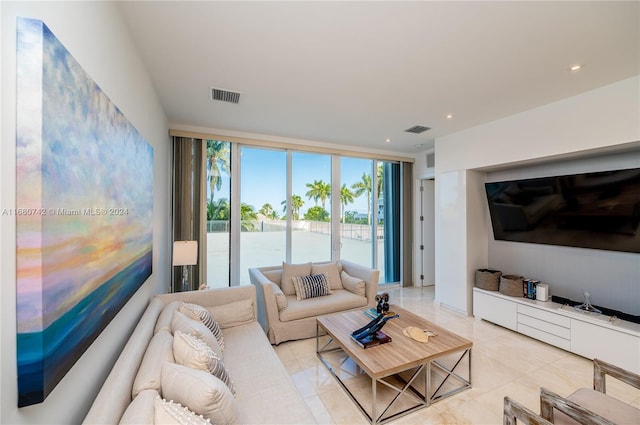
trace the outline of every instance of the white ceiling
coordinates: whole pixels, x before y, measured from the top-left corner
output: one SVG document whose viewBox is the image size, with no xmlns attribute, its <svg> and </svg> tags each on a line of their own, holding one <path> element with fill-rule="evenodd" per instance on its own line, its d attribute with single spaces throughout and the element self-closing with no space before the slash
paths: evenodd
<svg viewBox="0 0 640 425">
<path fill-rule="evenodd" d="M 151 77 L 171 125 L 230 130 L 407 153 L 430 149 L 435 138 L 485 123 L 640 74 L 640 2 L 587 1 L 583 2 L 456 2 L 192 2 L 120 2 L 120 8 Z M 239 104 L 214 102 L 209 99 L 210 86 L 242 92 Z M 413 134 L 404 130 L 417 124 L 432 127 L 427 133 Z M 579 72 L 568 71 L 572 64 L 584 64 Z"/>
</svg>

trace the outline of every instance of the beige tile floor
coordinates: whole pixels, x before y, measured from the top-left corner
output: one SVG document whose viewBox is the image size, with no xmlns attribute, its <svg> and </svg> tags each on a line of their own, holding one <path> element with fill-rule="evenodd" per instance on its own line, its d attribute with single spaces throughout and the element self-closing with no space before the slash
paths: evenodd
<svg viewBox="0 0 640 425">
<path fill-rule="evenodd" d="M 389 291 L 392 302 L 473 341 L 472 360 L 472 388 L 452 396 L 423 409 L 395 420 L 393 424 L 501 424 L 503 399 L 506 394 L 539 413 L 539 389 L 543 386 L 565 397 L 578 388 L 592 386 L 592 364 L 589 360 L 481 320 L 464 316 L 441 307 L 438 303 L 434 303 L 434 287 L 419 288 L 397 288 Z M 282 343 L 274 348 L 289 372 L 293 381 L 320 424 L 368 424 L 366 419 L 316 356 L 315 338 L 305 340 Z M 640 391 L 608 378 L 607 383 L 607 393 L 640 408 Z"/>
</svg>

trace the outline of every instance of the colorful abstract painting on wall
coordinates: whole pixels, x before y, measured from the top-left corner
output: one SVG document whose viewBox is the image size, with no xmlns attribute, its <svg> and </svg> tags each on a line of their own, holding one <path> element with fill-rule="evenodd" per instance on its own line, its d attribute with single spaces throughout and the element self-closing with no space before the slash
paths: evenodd
<svg viewBox="0 0 640 425">
<path fill-rule="evenodd" d="M 42 402 L 139 287 L 146 281 L 152 272 L 153 149 L 82 68 L 42 21 L 18 17 L 17 28 L 17 119 L 16 152 L 17 326 L 18 406 L 24 406 Z"/>
</svg>

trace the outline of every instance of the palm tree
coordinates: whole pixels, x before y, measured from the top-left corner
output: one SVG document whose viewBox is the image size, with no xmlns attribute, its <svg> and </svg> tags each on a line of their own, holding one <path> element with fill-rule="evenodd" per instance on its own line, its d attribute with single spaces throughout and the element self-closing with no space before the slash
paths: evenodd
<svg viewBox="0 0 640 425">
<path fill-rule="evenodd" d="M 222 183 L 222 173 L 229 175 L 230 171 L 230 155 L 229 142 L 214 140 L 206 140 L 206 165 L 207 179 L 210 189 L 210 198 L 213 199 L 215 190 L 220 190 Z"/>
<path fill-rule="evenodd" d="M 304 201 L 302 199 L 299 195 L 292 195 L 291 199 L 292 219 L 297 220 L 299 219 L 299 212 L 300 208 L 304 205 Z M 281 205 L 283 205 L 283 213 L 287 214 L 286 213 L 286 208 L 287 200 L 281 201 Z"/>
<path fill-rule="evenodd" d="M 345 223 L 345 207 L 346 205 L 354 202 L 355 198 L 354 194 L 344 183 L 340 189 L 341 216 L 342 222 Z"/>
<path fill-rule="evenodd" d="M 325 183 L 321 180 L 314 180 L 314 183 L 307 183 L 306 186 L 311 189 L 305 194 L 309 199 L 314 199 L 316 207 L 318 204 L 318 200 L 320 200 L 324 210 L 326 200 L 330 195 L 331 191 L 331 187 L 330 183 Z"/>
<path fill-rule="evenodd" d="M 371 204 L 372 184 L 372 180 L 371 175 L 367 174 L 363 172 L 361 179 L 362 180 L 351 185 L 351 189 L 355 190 L 354 191 L 354 196 L 358 197 L 366 193 L 367 203 L 367 224 L 370 225 L 371 223 Z"/>
<path fill-rule="evenodd" d="M 240 209 L 241 223 L 241 231 L 255 231 L 256 229 L 257 214 L 255 211 L 254 207 L 250 205 L 245 203 L 241 203 Z"/>
<path fill-rule="evenodd" d="M 229 220 L 230 214 L 230 207 L 227 198 L 222 198 L 216 201 L 215 202 L 212 198 L 207 205 L 207 220 L 222 220 L 224 221 Z"/>
<path fill-rule="evenodd" d="M 260 208 L 259 213 L 269 218 L 274 219 L 278 219 L 278 214 L 273 208 L 270 203 L 266 203 Z"/>
</svg>

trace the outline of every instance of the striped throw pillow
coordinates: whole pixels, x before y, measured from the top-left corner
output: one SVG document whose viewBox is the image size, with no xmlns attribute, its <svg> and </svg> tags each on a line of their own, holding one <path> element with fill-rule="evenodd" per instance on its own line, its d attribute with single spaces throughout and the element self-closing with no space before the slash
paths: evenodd
<svg viewBox="0 0 640 425">
<path fill-rule="evenodd" d="M 223 362 L 207 344 L 196 336 L 177 331 L 174 336 L 173 343 L 173 350 L 175 359 L 177 364 L 183 365 L 191 368 L 205 370 L 209 372 L 225 383 L 235 397 L 236 393 L 235 386 Z"/>
<path fill-rule="evenodd" d="M 182 302 L 179 307 L 179 311 L 188 317 L 195 320 L 199 320 L 208 328 L 209 328 L 216 339 L 222 350 L 224 350 L 224 339 L 222 331 L 219 325 L 207 309 L 197 304 L 188 303 Z"/>
<path fill-rule="evenodd" d="M 327 273 L 321 273 L 316 275 L 296 276 L 291 278 L 295 289 L 297 300 L 301 300 L 310 298 L 323 296 L 332 294 L 328 281 Z"/>
</svg>

